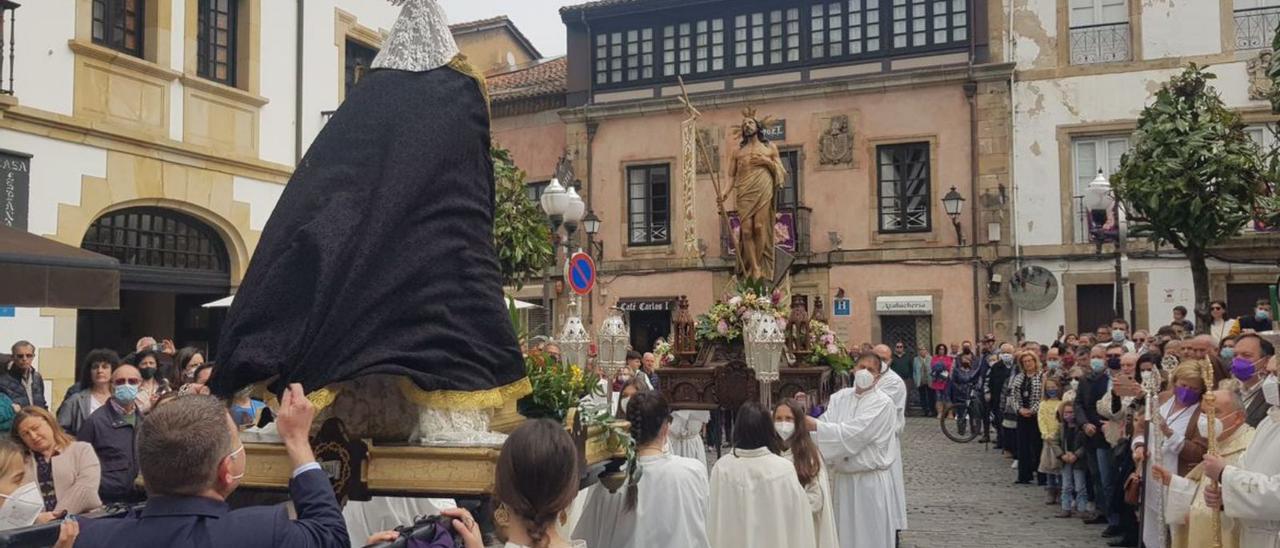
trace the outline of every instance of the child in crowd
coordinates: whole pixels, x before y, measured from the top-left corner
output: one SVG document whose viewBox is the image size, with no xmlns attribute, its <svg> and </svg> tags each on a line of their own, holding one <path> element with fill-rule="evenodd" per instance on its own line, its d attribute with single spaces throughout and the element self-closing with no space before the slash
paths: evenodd
<svg viewBox="0 0 1280 548">
<path fill-rule="evenodd" d="M 1060 425 L 1057 412 L 1062 403 L 1060 382 L 1054 376 L 1046 376 L 1044 383 L 1044 396 L 1041 400 L 1037 414 L 1039 431 L 1043 440 L 1043 447 L 1040 458 L 1039 472 L 1046 475 L 1047 479 L 1046 488 L 1048 505 L 1058 504 L 1061 491 L 1061 478 L 1060 474 L 1061 464 L 1059 457 L 1062 453 L 1061 446 L 1058 442 Z"/>
<path fill-rule="evenodd" d="M 1085 457 L 1085 442 L 1084 433 L 1076 425 L 1074 421 L 1075 407 L 1074 403 L 1075 391 L 1069 392 L 1061 404 L 1056 417 L 1059 421 L 1058 444 L 1062 451 L 1060 458 L 1062 465 L 1060 470 L 1061 488 L 1060 502 L 1062 511 L 1056 517 L 1061 518 L 1082 517 L 1087 511 L 1087 469 Z"/>
</svg>

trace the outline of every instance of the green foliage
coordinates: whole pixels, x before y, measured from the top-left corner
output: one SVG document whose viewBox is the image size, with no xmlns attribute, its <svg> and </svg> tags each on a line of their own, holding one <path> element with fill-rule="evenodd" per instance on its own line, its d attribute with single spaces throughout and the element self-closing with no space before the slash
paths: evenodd
<svg viewBox="0 0 1280 548">
<path fill-rule="evenodd" d="M 543 356 L 525 358 L 526 372 L 532 386 L 532 393 L 521 402 L 521 413 L 527 417 L 545 417 L 563 420 L 569 410 L 578 406 L 581 399 L 585 396 L 599 393 L 599 378 L 592 374 L 587 374 L 577 365 L 564 364 L 552 358 Z"/>
<path fill-rule="evenodd" d="M 505 284 L 520 288 L 530 276 L 541 271 L 550 265 L 553 260 L 553 247 L 547 218 L 535 203 L 529 200 L 525 190 L 524 172 L 517 167 L 511 159 L 509 151 L 496 147 L 491 150 L 494 168 L 495 194 L 494 239 L 503 278 Z"/>
<path fill-rule="evenodd" d="M 1256 146 L 1246 134 L 1240 116 L 1227 108 L 1207 81 L 1216 77 L 1193 64 L 1160 88 L 1153 103 L 1142 112 L 1130 151 L 1123 157 L 1121 166 L 1111 179 L 1115 192 L 1126 209 L 1136 231 L 1144 233 L 1158 244 L 1165 243 L 1194 256 L 1238 233 L 1250 219 L 1264 184 L 1263 164 Z"/>
</svg>

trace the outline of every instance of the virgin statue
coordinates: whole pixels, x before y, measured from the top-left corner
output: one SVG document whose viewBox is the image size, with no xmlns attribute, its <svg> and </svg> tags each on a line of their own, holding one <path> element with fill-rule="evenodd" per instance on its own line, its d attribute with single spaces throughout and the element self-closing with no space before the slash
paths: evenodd
<svg viewBox="0 0 1280 548">
<path fill-rule="evenodd" d="M 447 444 L 500 443 L 502 438 L 487 433 L 491 411 L 531 392 L 513 328 L 502 303 L 502 282 L 493 242 L 494 188 L 487 95 L 483 78 L 462 59 L 437 0 L 392 0 L 404 7 L 369 72 L 357 84 L 303 156 L 265 227 L 222 330 L 210 390 L 223 398 L 251 388 L 278 394 L 290 383 L 301 383 L 322 413 L 341 418 L 353 438 Z"/>
</svg>

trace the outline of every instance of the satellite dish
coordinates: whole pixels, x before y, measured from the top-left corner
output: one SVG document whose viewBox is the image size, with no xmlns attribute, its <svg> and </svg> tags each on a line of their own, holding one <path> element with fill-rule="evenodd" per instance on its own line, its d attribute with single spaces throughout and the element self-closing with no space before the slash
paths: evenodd
<svg viewBox="0 0 1280 548">
<path fill-rule="evenodd" d="M 1059 283 L 1051 271 L 1039 266 L 1025 266 L 1015 272 L 1009 283 L 1011 299 L 1015 305 L 1022 309 L 1035 311 L 1045 309 L 1056 300 L 1059 290 Z"/>
</svg>

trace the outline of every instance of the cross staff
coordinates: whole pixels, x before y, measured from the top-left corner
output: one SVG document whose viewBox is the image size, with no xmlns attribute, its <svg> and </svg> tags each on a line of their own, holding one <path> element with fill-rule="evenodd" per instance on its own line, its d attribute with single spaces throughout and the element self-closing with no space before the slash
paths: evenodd
<svg viewBox="0 0 1280 548">
<path fill-rule="evenodd" d="M 1218 456 L 1220 452 L 1218 444 L 1215 420 L 1216 412 L 1216 396 L 1213 390 L 1214 384 L 1214 373 L 1211 362 L 1207 359 L 1201 361 L 1199 365 L 1205 388 L 1205 395 L 1203 399 L 1202 410 L 1207 416 L 1207 454 Z M 1210 523 L 1213 537 L 1209 548 L 1221 548 L 1221 515 L 1219 509 L 1213 508 L 1210 515 Z M 1209 478 L 1209 486 L 1218 489 L 1217 481 Z"/>
</svg>

